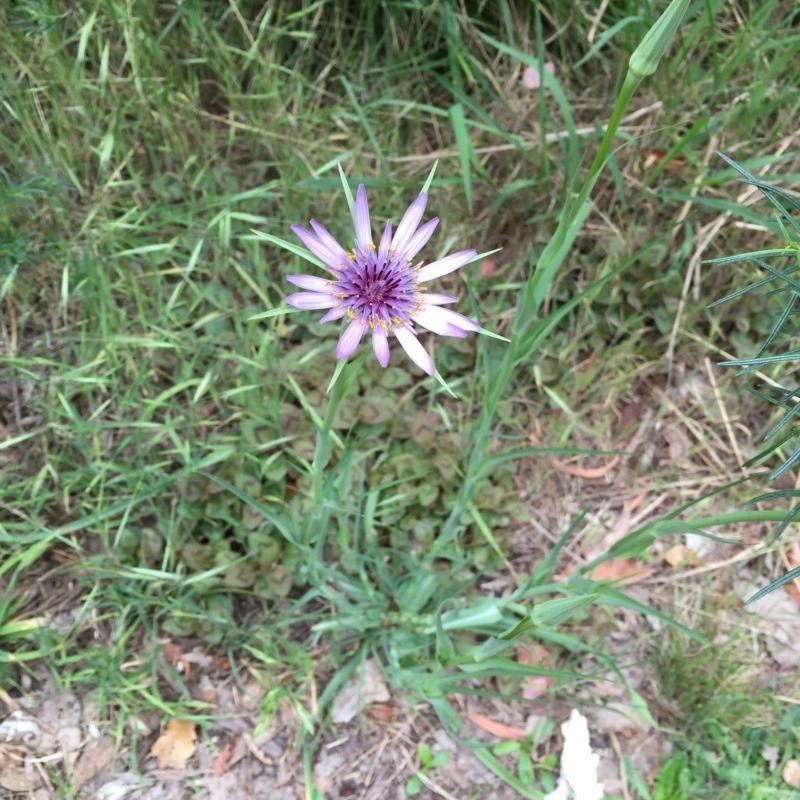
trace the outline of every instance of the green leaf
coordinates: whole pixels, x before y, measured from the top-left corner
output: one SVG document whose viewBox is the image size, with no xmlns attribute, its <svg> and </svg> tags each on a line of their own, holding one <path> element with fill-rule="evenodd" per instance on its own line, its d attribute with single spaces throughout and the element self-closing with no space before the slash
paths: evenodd
<svg viewBox="0 0 800 800">
<path fill-rule="evenodd" d="M 429 745 L 425 742 L 420 742 L 418 749 L 418 754 L 421 766 L 425 769 L 431 765 L 432 755 Z"/>
<path fill-rule="evenodd" d="M 796 578 L 800 577 L 800 567 L 797 567 L 779 578 L 773 581 L 765 587 L 758 591 L 747 600 L 747 604 L 755 602 L 775 590 L 794 580 Z"/>
<path fill-rule="evenodd" d="M 354 215 L 354 198 L 348 182 L 348 180 L 340 163 L 337 163 L 337 167 L 339 172 L 340 178 L 347 202 L 351 217 Z"/>
<path fill-rule="evenodd" d="M 474 159 L 470 137 L 467 129 L 463 106 L 459 103 L 450 107 L 450 118 L 456 142 L 458 152 L 462 181 L 470 215 L 473 211 L 471 176 L 471 165 Z"/>
<path fill-rule="evenodd" d="M 600 595 L 595 593 L 582 596 L 558 598 L 536 604 L 531 613 L 531 619 L 535 626 L 557 626 L 573 616 L 579 611 L 596 602 Z"/>
<path fill-rule="evenodd" d="M 248 239 L 253 238 L 267 241 L 304 259 L 319 267 L 324 269 L 324 264 L 301 244 L 291 242 L 269 233 L 253 229 L 253 237 L 242 237 Z"/>
</svg>

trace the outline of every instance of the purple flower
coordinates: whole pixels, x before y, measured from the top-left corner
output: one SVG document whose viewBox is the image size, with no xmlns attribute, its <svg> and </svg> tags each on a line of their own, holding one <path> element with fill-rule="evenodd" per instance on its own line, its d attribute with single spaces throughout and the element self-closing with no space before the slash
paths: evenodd
<svg viewBox="0 0 800 800">
<path fill-rule="evenodd" d="M 435 218 L 419 226 L 429 197 L 424 191 L 410 204 L 393 236 L 391 220 L 387 223 L 378 245 L 374 245 L 366 189 L 359 184 L 353 210 L 355 248 L 347 252 L 324 227 L 314 220 L 310 222 L 313 233 L 298 225 L 291 228 L 309 251 L 320 260 L 331 277 L 325 278 L 306 275 L 289 275 L 288 280 L 305 291 L 289 295 L 285 302 L 296 308 L 308 310 L 329 309 L 320 322 L 347 318 L 348 323 L 339 340 L 336 350 L 337 359 L 346 360 L 353 354 L 365 333 L 371 331 L 373 349 L 380 366 L 387 367 L 390 357 L 388 335 L 391 331 L 413 362 L 429 375 L 436 373 L 433 360 L 418 339 L 415 324 L 440 335 L 464 338 L 467 332 L 481 330 L 475 321 L 441 306 L 458 301 L 455 296 L 425 292 L 424 283 L 461 268 L 474 258 L 476 250 L 460 251 L 428 264 L 421 261 L 414 263 L 415 258 L 431 237 L 439 221 Z"/>
<path fill-rule="evenodd" d="M 524 69 L 522 76 L 522 83 L 528 88 L 533 90 L 539 88 L 541 84 L 541 77 L 539 71 L 533 67 L 529 66 Z M 553 62 L 545 62 L 544 66 L 546 71 L 553 75 L 555 74 L 555 66 Z"/>
</svg>

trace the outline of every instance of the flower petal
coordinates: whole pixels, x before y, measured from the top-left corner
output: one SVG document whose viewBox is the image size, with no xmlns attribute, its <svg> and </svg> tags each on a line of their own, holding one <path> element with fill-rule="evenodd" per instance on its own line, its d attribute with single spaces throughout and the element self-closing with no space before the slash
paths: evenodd
<svg viewBox="0 0 800 800">
<path fill-rule="evenodd" d="M 387 367 L 390 359 L 390 352 L 388 343 L 388 339 L 386 331 L 382 325 L 374 325 L 372 333 L 372 340 L 373 350 L 380 365 L 385 368 Z"/>
<path fill-rule="evenodd" d="M 339 339 L 336 350 L 337 359 L 344 360 L 350 357 L 355 351 L 360 341 L 368 327 L 368 323 L 364 319 L 357 318 L 352 320 Z"/>
<path fill-rule="evenodd" d="M 330 294 L 333 290 L 333 283 L 327 279 L 308 275 L 290 275 L 286 277 L 289 282 L 301 288 L 314 292 L 318 292 Z"/>
<path fill-rule="evenodd" d="M 419 368 L 429 375 L 433 375 L 436 370 L 433 362 L 430 356 L 421 344 L 414 333 L 408 327 L 402 326 L 393 328 L 394 334 L 409 357 Z"/>
<path fill-rule="evenodd" d="M 331 253 L 336 255 L 338 261 L 345 265 L 349 262 L 347 254 L 343 247 L 339 243 L 329 232 L 327 229 L 316 221 L 312 219 L 310 223 L 320 242 L 329 249 Z"/>
<path fill-rule="evenodd" d="M 288 295 L 284 300 L 287 304 L 296 308 L 306 310 L 317 310 L 331 308 L 339 304 L 339 300 L 327 294 L 312 292 L 302 292 Z"/>
<path fill-rule="evenodd" d="M 437 293 L 426 293 L 423 296 L 424 303 L 428 305 L 441 305 L 459 301 L 456 296 Z"/>
<path fill-rule="evenodd" d="M 391 220 L 388 220 L 385 229 L 380 241 L 378 251 L 378 262 L 383 263 L 387 262 L 389 258 L 392 234 L 392 225 Z"/>
<path fill-rule="evenodd" d="M 411 239 L 415 232 L 424 212 L 427 202 L 429 196 L 425 193 L 421 193 L 410 205 L 406 211 L 397 229 L 392 245 L 395 251 L 400 255 L 404 255 L 402 251 Z"/>
<path fill-rule="evenodd" d="M 357 194 L 354 207 L 354 225 L 357 245 L 366 252 L 372 245 L 371 224 L 367 197 L 364 185 L 360 184 L 357 190 Z"/>
<path fill-rule="evenodd" d="M 342 305 L 333 308 L 324 315 L 319 321 L 321 324 L 340 319 L 346 315 L 347 311 L 347 306 Z"/>
<path fill-rule="evenodd" d="M 438 225 L 438 218 L 433 218 L 418 229 L 407 243 L 402 254 L 408 261 L 412 261 L 417 254 L 428 241 Z"/>
<path fill-rule="evenodd" d="M 541 77 L 539 71 L 535 68 L 531 66 L 527 66 L 523 72 L 522 77 L 522 81 L 525 86 L 530 89 L 537 89 L 541 84 Z M 544 66 L 547 72 L 553 75 L 555 71 L 554 62 L 545 62 Z"/>
<path fill-rule="evenodd" d="M 331 268 L 336 267 L 340 260 L 337 252 L 332 250 L 319 240 L 315 236 L 300 225 L 294 225 L 290 228 L 298 237 L 309 251 L 323 262 L 326 267 Z"/>
<path fill-rule="evenodd" d="M 443 310 L 433 307 L 430 309 L 423 308 L 412 316 L 414 322 L 439 335 L 461 338 L 466 338 L 466 332 L 459 327 L 440 317 L 434 312 L 437 310 Z"/>
<path fill-rule="evenodd" d="M 450 255 L 426 265 L 420 269 L 418 276 L 419 282 L 425 282 L 442 276 L 458 269 L 462 267 L 470 261 L 476 254 L 476 250 L 465 250 Z"/>
<path fill-rule="evenodd" d="M 437 334 L 464 338 L 467 331 L 477 331 L 481 328 L 477 323 L 465 316 L 451 310 L 436 306 L 428 307 L 424 306 L 412 316 L 415 322 Z"/>
</svg>

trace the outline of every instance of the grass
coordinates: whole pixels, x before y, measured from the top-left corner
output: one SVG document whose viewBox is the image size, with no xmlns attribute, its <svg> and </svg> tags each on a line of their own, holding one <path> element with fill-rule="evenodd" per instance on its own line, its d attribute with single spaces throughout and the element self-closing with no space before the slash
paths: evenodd
<svg viewBox="0 0 800 800">
<path fill-rule="evenodd" d="M 305 723 L 308 748 L 319 742 L 330 702 L 367 656 L 377 655 L 393 687 L 426 698 L 455 733 L 461 723 L 442 696 L 465 690 L 464 675 L 487 682 L 525 672 L 495 637 L 528 622 L 530 607 L 543 608 L 536 633 L 563 649 L 555 677 L 566 684 L 585 645 L 566 621 L 604 587 L 558 584 L 551 579 L 572 547 L 561 534 L 589 538 L 585 504 L 547 495 L 554 475 L 533 446 L 592 457 L 621 447 L 609 431 L 627 398 L 648 398 L 656 415 L 669 414 L 657 393 L 669 373 L 690 372 L 715 347 L 752 357 L 781 313 L 753 294 L 710 311 L 706 304 L 753 280 L 753 265 L 702 266 L 698 260 L 774 245 L 774 238 L 754 228 L 769 211 L 737 199 L 736 173 L 712 154 L 721 148 L 752 172 L 797 180 L 795 62 L 800 45 L 784 2 L 693 4 L 679 40 L 629 108 L 612 161 L 594 189 L 594 207 L 541 305 L 551 329 L 496 398 L 485 438 L 489 462 L 473 471 L 468 456 L 504 344 L 489 340 L 440 340 L 436 366 L 462 398 L 455 403 L 394 356 L 386 372 L 365 360 L 333 422 L 335 456 L 323 476 L 313 468 L 319 418 L 324 417 L 335 333 L 308 314 L 252 318 L 282 303 L 296 259 L 252 235 L 253 229 L 289 238 L 289 225 L 317 217 L 343 238 L 349 230 L 334 163 L 367 184 L 376 214 L 388 217 L 411 199 L 438 158 L 431 202 L 441 219 L 435 247 L 502 248 L 494 276 L 476 266 L 443 284 L 463 298 L 458 307 L 502 335 L 511 332 L 517 298 L 553 232 L 575 177 L 583 178 L 624 75 L 625 61 L 662 6 L 613 0 L 602 13 L 590 3 L 247 3 L 157 4 L 103 0 L 81 6 L 42 0 L 0 11 L 4 52 L 0 154 L 0 432 L 1 684 L 21 690 L 44 661 L 60 685 L 91 694 L 120 734 L 145 708 L 213 723 L 213 715 L 162 662 L 164 641 L 195 642 L 227 658 L 241 686 L 250 670 L 264 683 L 263 718 L 287 698 Z M 654 476 L 670 510 L 737 474 L 722 425 L 703 397 L 690 408 L 703 422 L 689 453 L 701 467 L 692 486 Z M 554 524 L 536 559 L 518 559 L 520 535 L 542 505 Z M 555 60 L 558 84 L 536 94 L 522 88 L 521 70 L 540 56 Z M 717 373 L 725 408 L 746 423 L 751 414 L 742 387 Z M 502 601 L 479 586 L 517 560 L 525 568 Z M 522 794 L 533 791 L 486 754 L 494 769 Z M 609 513 L 609 495 L 593 498 L 590 519 Z M 656 535 L 646 530 L 628 549 L 641 554 Z M 673 665 L 695 663 L 693 652 L 677 648 Z M 595 643 L 595 657 L 615 661 Z"/>
<path fill-rule="evenodd" d="M 797 709 L 783 704 L 774 697 L 774 686 L 763 684 L 764 664 L 761 656 L 753 652 L 751 635 L 733 608 L 704 609 L 702 605 L 689 613 L 698 616 L 693 627 L 704 630 L 714 644 L 694 645 L 687 650 L 685 643 L 668 633 L 661 649 L 653 654 L 653 667 L 659 688 L 670 701 L 667 725 L 672 728 L 675 750 L 666 762 L 654 785 L 653 798 L 737 797 L 760 798 L 792 796 L 792 791 L 776 777 L 791 757 L 797 736 Z"/>
</svg>

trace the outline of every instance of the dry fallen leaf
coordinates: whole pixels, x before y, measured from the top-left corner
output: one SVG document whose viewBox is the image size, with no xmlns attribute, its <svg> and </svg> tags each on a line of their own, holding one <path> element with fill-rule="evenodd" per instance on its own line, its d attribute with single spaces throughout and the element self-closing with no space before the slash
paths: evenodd
<svg viewBox="0 0 800 800">
<path fill-rule="evenodd" d="M 73 790 L 77 791 L 103 770 L 113 761 L 116 743 L 111 736 L 104 736 L 90 743 L 81 754 L 73 770 L 72 785 Z"/>
<path fill-rule="evenodd" d="M 209 688 L 208 689 L 198 690 L 196 693 L 196 699 L 210 706 L 215 706 L 217 703 L 217 689 Z"/>
<path fill-rule="evenodd" d="M 516 654 L 518 663 L 533 667 L 537 666 L 549 669 L 553 668 L 552 660 L 547 650 L 540 645 L 532 643 L 528 645 L 516 645 Z M 523 680 L 522 687 L 522 697 L 531 700 L 538 698 L 548 690 L 553 682 L 553 678 L 549 676 L 535 675 L 530 675 Z"/>
<path fill-rule="evenodd" d="M 800 762 L 794 759 L 791 759 L 785 763 L 782 773 L 783 780 L 788 784 L 794 788 L 800 788 Z"/>
<path fill-rule="evenodd" d="M 593 480 L 596 480 L 604 477 L 616 467 L 620 462 L 620 456 L 614 456 L 604 465 L 597 467 L 580 467 L 566 464 L 556 459 L 551 459 L 551 466 L 557 471 L 576 477 Z"/>
<path fill-rule="evenodd" d="M 650 172 L 662 164 L 669 153 L 667 149 L 645 148 L 641 148 L 641 155 L 644 157 L 643 166 L 645 172 Z M 668 175 L 673 175 L 685 168 L 688 162 L 685 158 L 675 157 L 670 160 L 664 167 L 664 172 Z"/>
<path fill-rule="evenodd" d="M 700 567 L 703 563 L 702 558 L 691 548 L 684 544 L 677 544 L 665 551 L 662 556 L 664 560 L 669 566 L 674 567 L 682 564 L 691 567 Z"/>
<path fill-rule="evenodd" d="M 168 722 L 163 733 L 152 746 L 150 753 L 158 759 L 158 769 L 184 769 L 189 758 L 194 754 L 196 747 L 196 728 L 195 724 L 186 720 L 174 719 Z"/>
<path fill-rule="evenodd" d="M 481 714 L 475 712 L 467 714 L 468 719 L 481 729 L 501 739 L 508 740 L 520 740 L 525 738 L 529 733 L 523 728 L 504 724 L 491 719 Z"/>
<path fill-rule="evenodd" d="M 370 717 L 380 723 L 390 723 L 394 721 L 395 713 L 392 704 L 388 702 L 378 703 L 371 706 L 367 712 Z"/>
<path fill-rule="evenodd" d="M 612 426 L 612 436 L 614 440 L 619 440 L 621 436 L 629 437 L 641 424 L 644 417 L 644 411 L 643 406 L 634 401 L 630 401 L 623 404 L 617 411 L 618 416 Z"/>
<path fill-rule="evenodd" d="M 229 765 L 233 754 L 233 745 L 228 741 L 219 752 L 215 760 L 213 768 L 213 773 L 214 777 L 219 778 L 225 771 Z"/>
<path fill-rule="evenodd" d="M 126 772 L 115 776 L 110 780 L 100 786 L 92 797 L 92 800 L 124 800 L 124 798 L 132 797 L 135 792 L 141 787 L 141 776 L 130 772 Z"/>
<path fill-rule="evenodd" d="M 332 721 L 337 724 L 343 724 L 351 721 L 368 705 L 374 703 L 384 703 L 389 701 L 391 696 L 384 680 L 379 665 L 372 659 L 367 659 L 362 667 L 352 680 L 348 682 L 334 703 L 332 711 Z"/>
<path fill-rule="evenodd" d="M 654 570 L 631 559 L 613 558 L 601 563 L 586 576 L 597 581 L 618 581 L 624 584 L 633 583 L 645 579 L 653 574 Z"/>
<path fill-rule="evenodd" d="M 0 787 L 15 794 L 20 793 L 29 794 L 43 785 L 44 781 L 41 773 L 22 751 L 0 753 Z"/>
</svg>

